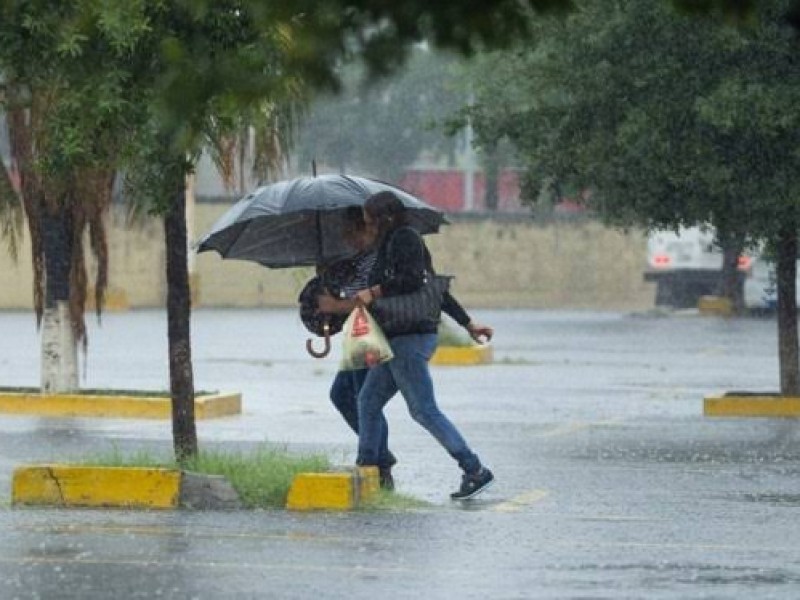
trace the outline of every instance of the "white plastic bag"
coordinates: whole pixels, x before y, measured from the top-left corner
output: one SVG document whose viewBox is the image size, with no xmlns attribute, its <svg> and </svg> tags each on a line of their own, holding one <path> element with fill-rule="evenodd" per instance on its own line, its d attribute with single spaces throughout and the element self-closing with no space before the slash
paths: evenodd
<svg viewBox="0 0 800 600">
<path fill-rule="evenodd" d="M 357 306 L 349 315 L 343 326 L 343 352 L 340 370 L 355 370 L 372 367 L 393 359 L 393 353 L 386 337 L 376 321 L 365 307 Z"/>
</svg>

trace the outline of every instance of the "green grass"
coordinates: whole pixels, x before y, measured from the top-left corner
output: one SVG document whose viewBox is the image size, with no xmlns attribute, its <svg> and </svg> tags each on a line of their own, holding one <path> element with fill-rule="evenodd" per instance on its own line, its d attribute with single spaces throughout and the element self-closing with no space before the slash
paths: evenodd
<svg viewBox="0 0 800 600">
<path fill-rule="evenodd" d="M 199 473 L 224 476 L 237 492 L 244 507 L 249 508 L 281 508 L 285 506 L 289 488 L 295 475 L 301 472 L 329 472 L 332 467 L 328 458 L 322 455 L 294 455 L 283 449 L 261 447 L 246 453 L 235 451 L 201 451 L 197 458 L 180 467 L 171 455 L 158 455 L 146 450 L 124 453 L 114 446 L 110 451 L 86 458 L 81 464 L 97 466 L 183 469 Z M 431 504 L 409 495 L 384 490 L 380 490 L 375 496 L 362 504 L 361 509 L 369 511 L 399 511 L 431 508 Z"/>
<path fill-rule="evenodd" d="M 296 455 L 280 449 L 262 448 L 246 453 L 235 451 L 201 451 L 198 457 L 179 467 L 173 458 L 154 455 L 146 451 L 124 454 L 116 448 L 109 452 L 87 459 L 84 464 L 102 466 L 137 466 L 141 467 L 182 469 L 199 473 L 224 476 L 237 492 L 243 505 L 247 508 L 283 508 L 294 476 L 301 472 L 324 472 L 330 470 L 331 466 L 327 457 L 320 455 Z"/>
</svg>

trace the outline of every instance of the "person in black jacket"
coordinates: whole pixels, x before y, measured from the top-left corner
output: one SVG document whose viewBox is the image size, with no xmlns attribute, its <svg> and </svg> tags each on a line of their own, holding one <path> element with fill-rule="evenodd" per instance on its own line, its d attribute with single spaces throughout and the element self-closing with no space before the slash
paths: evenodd
<svg viewBox="0 0 800 600">
<path fill-rule="evenodd" d="M 357 292 L 366 287 L 377 257 L 377 249 L 374 245 L 375 239 L 375 230 L 366 231 L 360 208 L 357 216 L 348 215 L 348 221 L 351 225 L 347 232 L 348 243 L 360 252 L 348 262 L 347 274 L 338 284 L 338 297 L 328 294 L 323 294 L 317 297 L 317 308 L 319 313 L 338 314 L 349 312 L 354 308 L 353 298 Z M 330 390 L 331 401 L 353 431 L 358 434 L 360 430 L 359 423 L 357 398 L 370 369 L 362 369 L 354 371 L 338 371 Z M 394 481 L 391 470 L 397 460 L 388 448 L 388 425 L 382 411 L 378 418 L 379 424 L 379 440 L 378 457 L 375 463 L 379 468 L 380 486 L 385 489 L 394 489 Z M 490 339 L 493 334 L 492 328 L 473 321 L 457 300 L 447 292 L 442 309 L 460 325 L 466 328 L 471 337 L 479 342 L 483 339 Z"/>
<path fill-rule="evenodd" d="M 428 362 L 437 346 L 437 327 L 435 323 L 421 322 L 414 332 L 395 335 L 386 331 L 394 355 L 394 359 L 370 369 L 361 388 L 358 399 L 359 423 L 360 430 L 357 463 L 361 465 L 377 465 L 380 440 L 380 423 L 384 406 L 398 390 L 403 395 L 412 418 L 428 431 L 458 463 L 463 472 L 461 485 L 450 497 L 457 500 L 470 499 L 492 484 L 494 477 L 468 445 L 458 430 L 437 406 Z M 356 294 L 356 298 L 367 306 L 377 298 L 413 293 L 425 284 L 426 277 L 434 272 L 431 257 L 419 233 L 407 224 L 405 206 L 392 192 L 381 192 L 369 198 L 364 207 L 364 221 L 376 234 L 378 248 L 376 261 L 370 273 L 369 286 Z M 491 337 L 491 330 L 469 322 L 466 326 L 474 338 Z M 443 300 L 443 310 L 454 300 L 448 293 Z"/>
</svg>

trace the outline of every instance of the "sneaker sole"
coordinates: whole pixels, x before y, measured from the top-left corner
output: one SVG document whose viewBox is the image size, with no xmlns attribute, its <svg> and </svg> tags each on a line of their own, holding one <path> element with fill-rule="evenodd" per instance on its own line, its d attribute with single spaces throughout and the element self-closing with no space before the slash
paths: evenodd
<svg viewBox="0 0 800 600">
<path fill-rule="evenodd" d="M 492 479 L 483 486 L 477 489 L 467 496 L 453 497 L 451 495 L 451 499 L 457 501 L 469 500 L 473 498 L 481 493 L 485 491 L 493 485 L 495 479 Z"/>
</svg>

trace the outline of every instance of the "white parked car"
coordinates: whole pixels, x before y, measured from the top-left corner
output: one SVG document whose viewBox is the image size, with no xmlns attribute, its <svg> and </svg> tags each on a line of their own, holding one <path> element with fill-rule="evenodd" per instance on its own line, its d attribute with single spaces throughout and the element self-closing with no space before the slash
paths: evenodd
<svg viewBox="0 0 800 600">
<path fill-rule="evenodd" d="M 657 230 L 649 235 L 647 243 L 647 265 L 644 275 L 645 281 L 653 281 L 657 283 L 656 304 L 683 308 L 696 307 L 700 296 L 713 295 L 717 290 L 722 264 L 722 252 L 714 242 L 714 229 L 706 227 L 681 228 L 677 233 L 672 230 Z M 754 256 L 746 254 L 739 258 L 739 270 L 743 279 L 749 275 Z"/>
<path fill-rule="evenodd" d="M 691 227 L 673 231 L 654 231 L 647 239 L 647 265 L 644 276 L 645 280 L 657 282 L 656 304 L 681 308 L 696 307 L 700 296 L 716 293 L 722 262 L 722 252 L 714 243 L 714 228 Z M 739 257 L 739 268 L 743 281 L 744 304 L 747 309 L 758 311 L 770 311 L 775 309 L 777 304 L 777 289 L 774 263 L 763 257 L 759 251 L 753 250 Z M 798 260 L 797 303 L 800 307 L 800 260 Z"/>
</svg>

